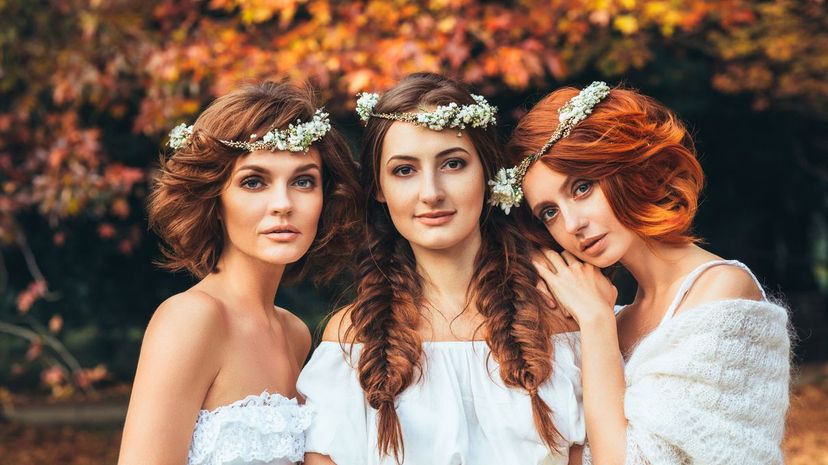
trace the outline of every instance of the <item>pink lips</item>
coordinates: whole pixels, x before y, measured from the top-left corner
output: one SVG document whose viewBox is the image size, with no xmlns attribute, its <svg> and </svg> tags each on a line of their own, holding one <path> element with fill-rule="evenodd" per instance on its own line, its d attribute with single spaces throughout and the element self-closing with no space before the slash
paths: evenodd
<svg viewBox="0 0 828 465">
<path fill-rule="evenodd" d="M 272 227 L 262 232 L 268 238 L 277 242 L 288 242 L 296 238 L 301 234 L 297 228 L 290 224 L 285 224 Z"/>
<path fill-rule="evenodd" d="M 599 254 L 604 251 L 605 243 L 604 239 L 607 233 L 601 235 L 586 239 L 581 241 L 580 246 L 581 252 L 589 255 L 594 256 Z"/>
<path fill-rule="evenodd" d="M 438 210 L 434 211 L 426 212 L 415 216 L 420 222 L 428 226 L 437 226 L 445 224 L 452 220 L 456 212 L 448 210 Z"/>
</svg>

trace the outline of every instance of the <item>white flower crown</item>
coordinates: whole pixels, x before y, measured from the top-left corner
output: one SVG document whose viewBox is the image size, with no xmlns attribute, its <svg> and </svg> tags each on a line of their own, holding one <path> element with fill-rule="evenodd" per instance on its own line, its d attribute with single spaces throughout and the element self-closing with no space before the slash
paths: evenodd
<svg viewBox="0 0 828 465">
<path fill-rule="evenodd" d="M 518 166 L 510 168 L 501 168 L 496 175 L 495 179 L 488 182 L 491 188 L 490 204 L 498 206 L 508 215 L 512 207 L 518 207 L 524 196 L 522 188 L 522 183 L 527 171 L 533 162 L 540 158 L 559 140 L 568 136 L 576 124 L 588 117 L 596 105 L 609 95 L 610 89 L 606 83 L 601 81 L 595 81 L 581 91 L 558 110 L 559 123 L 556 129 L 544 146 L 537 152 L 523 159 Z"/>
<path fill-rule="evenodd" d="M 324 137 L 331 128 L 328 114 L 322 109 L 317 109 L 311 121 L 303 122 L 297 119 L 295 124 L 289 124 L 288 128 L 282 130 L 274 128 L 267 132 L 259 139 L 258 134 L 252 134 L 249 141 L 238 141 L 218 140 L 225 146 L 250 152 L 263 149 L 274 151 L 307 152 L 312 144 Z M 189 143 L 193 132 L 193 126 L 182 123 L 170 132 L 168 144 L 172 149 L 177 150 Z"/>
<path fill-rule="evenodd" d="M 433 111 L 413 113 L 409 112 L 387 113 L 375 113 L 374 108 L 381 97 L 375 93 L 359 93 L 356 105 L 356 111 L 363 122 L 367 122 L 371 116 L 386 119 L 406 122 L 425 127 L 437 131 L 449 128 L 461 130 L 469 126 L 477 128 L 496 124 L 497 107 L 490 105 L 483 96 L 471 94 L 476 104 L 459 105 L 454 102 L 436 107 Z"/>
</svg>

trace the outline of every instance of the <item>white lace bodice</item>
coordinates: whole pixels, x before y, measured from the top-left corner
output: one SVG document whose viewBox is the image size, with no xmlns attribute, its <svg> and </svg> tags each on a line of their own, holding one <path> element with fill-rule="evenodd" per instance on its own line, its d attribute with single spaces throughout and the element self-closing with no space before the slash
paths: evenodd
<svg viewBox="0 0 828 465">
<path fill-rule="evenodd" d="M 298 404 L 297 399 L 289 399 L 277 393 L 271 394 L 266 391 L 258 395 L 250 395 L 243 399 L 212 410 L 201 410 L 198 415 L 188 456 L 188 465 L 283 465 L 294 464 L 302 460 L 305 450 L 305 431 L 311 423 L 311 408 Z"/>
</svg>

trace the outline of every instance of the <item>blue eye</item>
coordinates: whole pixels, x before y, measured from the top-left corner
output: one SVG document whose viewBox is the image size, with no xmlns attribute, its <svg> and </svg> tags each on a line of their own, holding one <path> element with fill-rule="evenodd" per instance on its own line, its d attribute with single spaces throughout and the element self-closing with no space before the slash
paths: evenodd
<svg viewBox="0 0 828 465">
<path fill-rule="evenodd" d="M 260 189 L 264 185 L 261 179 L 254 177 L 250 177 L 242 180 L 241 187 L 251 190 L 255 190 Z"/>
<path fill-rule="evenodd" d="M 316 181 L 313 177 L 309 176 L 304 176 L 299 178 L 294 181 L 294 185 L 302 189 L 313 189 L 316 185 Z"/>
<path fill-rule="evenodd" d="M 395 175 L 402 176 L 408 176 L 413 173 L 413 169 L 411 166 L 407 165 L 403 165 L 394 169 L 393 172 Z"/>
<path fill-rule="evenodd" d="M 582 181 L 584 182 L 577 183 L 575 187 L 575 194 L 576 196 L 583 195 L 589 192 L 590 192 L 591 188 L 593 184 L 591 181 Z"/>
<path fill-rule="evenodd" d="M 539 215 L 540 220 L 545 223 L 556 217 L 558 212 L 557 208 L 553 207 L 549 207 L 542 209 Z"/>
<path fill-rule="evenodd" d="M 451 170 L 456 170 L 461 168 L 465 166 L 466 164 L 465 160 L 459 159 L 451 159 L 447 161 L 446 161 L 444 165 L 444 167 L 445 167 Z"/>
</svg>

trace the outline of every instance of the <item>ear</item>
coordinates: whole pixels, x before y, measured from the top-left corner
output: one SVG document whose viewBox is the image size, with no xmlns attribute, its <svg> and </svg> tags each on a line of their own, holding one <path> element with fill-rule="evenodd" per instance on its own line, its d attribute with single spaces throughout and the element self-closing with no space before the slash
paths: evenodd
<svg viewBox="0 0 828 465">
<path fill-rule="evenodd" d="M 381 188 L 378 187 L 374 197 L 378 202 L 382 203 L 386 203 L 386 200 L 382 191 Z"/>
</svg>

